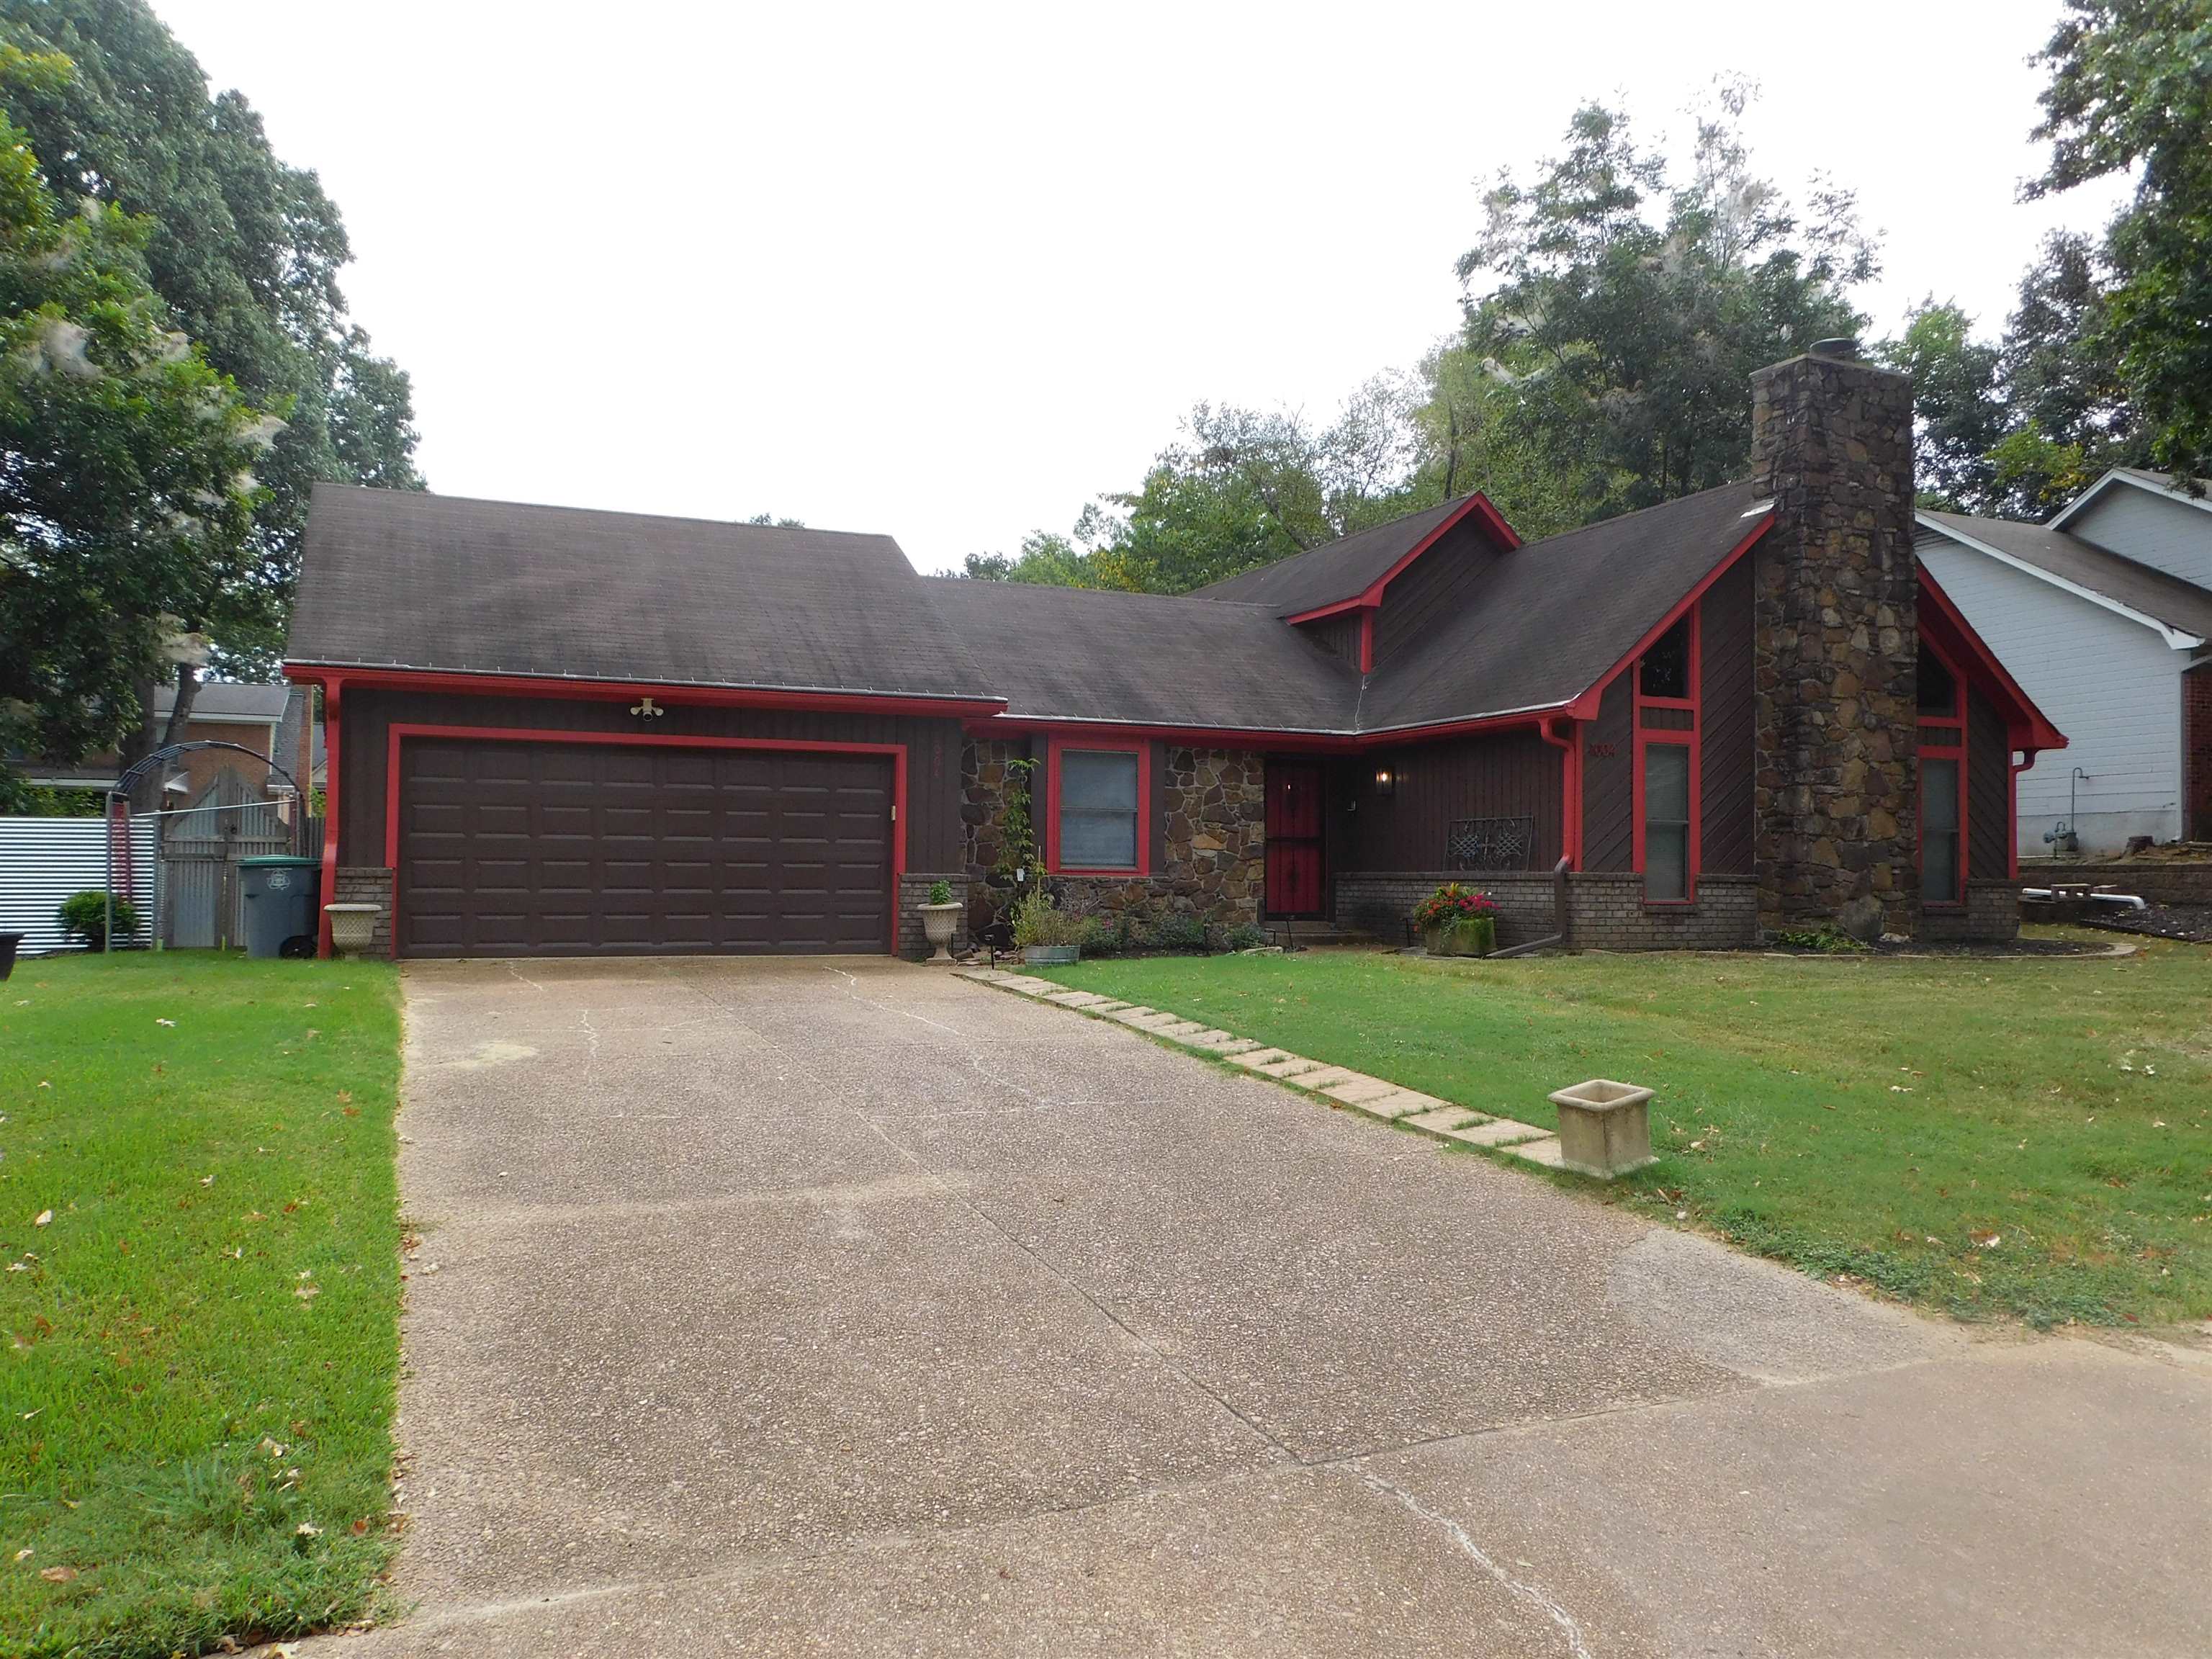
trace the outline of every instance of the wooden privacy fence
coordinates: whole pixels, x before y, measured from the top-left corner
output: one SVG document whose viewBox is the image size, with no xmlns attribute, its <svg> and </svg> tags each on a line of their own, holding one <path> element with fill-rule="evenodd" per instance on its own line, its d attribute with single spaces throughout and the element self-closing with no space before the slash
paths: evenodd
<svg viewBox="0 0 2212 1659">
<path fill-rule="evenodd" d="M 287 824 L 277 808 L 234 773 L 225 770 L 192 806 L 166 815 L 161 854 L 161 925 L 163 941 L 175 948 L 229 948 L 243 944 L 245 912 L 240 860 L 252 857 L 298 853 L 313 857 L 320 851 L 320 819 Z"/>
</svg>

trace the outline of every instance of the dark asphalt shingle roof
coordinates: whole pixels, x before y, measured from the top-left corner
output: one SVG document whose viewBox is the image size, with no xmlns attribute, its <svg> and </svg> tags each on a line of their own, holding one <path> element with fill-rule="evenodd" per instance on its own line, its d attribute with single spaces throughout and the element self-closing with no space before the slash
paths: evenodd
<svg viewBox="0 0 2212 1659">
<path fill-rule="evenodd" d="M 1360 729 L 1366 732 L 1555 706 L 1572 700 L 1609 671 L 1758 525 L 1767 502 L 1760 487 L 1748 481 L 1720 488 L 1522 546 L 1490 564 L 1459 609 L 1374 675 L 1363 706 Z"/>
<path fill-rule="evenodd" d="M 1196 590 L 1194 597 L 1267 606 L 1277 616 L 1291 616 L 1337 604 L 1362 593 L 1468 503 L 1473 496 L 1468 495 Z"/>
<path fill-rule="evenodd" d="M 295 663 L 1003 700 L 1013 716 L 1164 726 L 1352 734 L 1560 706 L 1590 687 L 1754 528 L 1763 505 L 1754 485 L 1743 483 L 1518 548 L 1492 562 L 1459 607 L 1366 678 L 1279 617 L 1362 591 L 1457 509 L 1458 502 L 1365 532 L 1325 585 L 1294 572 L 1264 603 L 1196 596 L 1170 597 L 916 575 L 890 538 L 526 506 L 329 486 L 317 488 L 288 658 Z"/>
<path fill-rule="evenodd" d="M 1012 716 L 1293 732 L 1352 730 L 1360 692 L 1358 672 L 1259 605 L 1200 602 L 1194 599 L 952 578 L 926 578 L 938 611 L 986 672 Z"/>
<path fill-rule="evenodd" d="M 921 580 L 891 538 L 482 501 L 319 483 L 315 489 L 286 659 L 293 662 L 787 690 L 989 698 L 982 675 L 939 624 Z"/>
<path fill-rule="evenodd" d="M 2090 590 L 2181 631 L 2212 640 L 2212 592 L 2181 578 L 2108 551 L 2063 531 L 2015 521 L 1927 511 L 1919 516 L 1946 532 L 1970 538 L 2060 579 Z"/>
<path fill-rule="evenodd" d="M 256 720 L 280 720 L 284 716 L 292 689 L 288 685 L 209 681 L 202 683 L 196 690 L 190 714 L 195 719 L 213 720 L 226 718 Z M 166 720 L 175 703 L 175 687 L 166 685 L 155 689 L 152 713 L 156 719 Z"/>
</svg>

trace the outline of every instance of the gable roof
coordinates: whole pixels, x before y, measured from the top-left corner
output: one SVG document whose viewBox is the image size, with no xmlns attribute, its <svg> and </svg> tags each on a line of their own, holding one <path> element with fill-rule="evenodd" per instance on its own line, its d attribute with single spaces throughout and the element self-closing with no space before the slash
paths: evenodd
<svg viewBox="0 0 2212 1659">
<path fill-rule="evenodd" d="M 1680 603 L 1771 521 L 1771 503 L 1759 484 L 1747 481 L 1724 486 L 1528 544 L 1492 563 L 1458 609 L 1389 663 L 1388 672 L 1373 677 L 1363 707 L 1359 729 L 1367 732 L 1566 706 L 1608 677 Z"/>
<path fill-rule="evenodd" d="M 923 583 L 891 538 L 510 503 L 322 483 L 315 486 L 286 659 L 293 664 L 878 696 L 977 699 L 996 703 L 980 671 L 939 624 Z"/>
<path fill-rule="evenodd" d="M 926 580 L 938 611 L 975 659 L 990 665 L 994 689 L 1006 698 L 1008 716 L 1032 720 L 1305 733 L 1343 733 L 1354 729 L 1360 688 L 1358 672 L 1279 620 L 1266 605 L 943 576 Z"/>
<path fill-rule="evenodd" d="M 1393 575 L 1399 568 L 1462 520 L 1472 515 L 1486 520 L 1495 537 L 1509 547 L 1519 544 L 1510 527 L 1479 491 L 1390 521 L 1195 590 L 1192 597 L 1263 605 L 1279 617 L 1298 616 L 1355 600 Z"/>
<path fill-rule="evenodd" d="M 2212 511 L 2212 497 L 2191 493 L 2177 486 L 2172 474 L 2146 469 L 2116 467 L 2106 471 L 2050 520 L 2047 527 L 2057 530 L 2112 488 L 2126 484 L 2204 510 Z"/>
<path fill-rule="evenodd" d="M 284 717 L 294 689 L 285 684 L 264 684 L 207 680 L 197 688 L 190 713 L 192 720 L 279 721 Z M 155 690 L 152 713 L 156 720 L 166 720 L 175 704 L 176 690 L 174 685 L 162 685 Z"/>
<path fill-rule="evenodd" d="M 2202 645 L 2212 635 L 2212 592 L 2166 573 L 2109 551 L 2053 526 L 1922 510 L 1915 515 L 1918 523 L 1956 543 L 2019 569 L 2160 632 L 2170 646 L 2183 649 Z"/>
</svg>

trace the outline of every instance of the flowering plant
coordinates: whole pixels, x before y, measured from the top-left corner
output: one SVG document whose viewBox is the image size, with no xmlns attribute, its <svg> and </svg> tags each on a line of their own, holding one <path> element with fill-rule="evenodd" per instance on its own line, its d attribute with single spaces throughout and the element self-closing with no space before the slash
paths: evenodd
<svg viewBox="0 0 2212 1659">
<path fill-rule="evenodd" d="M 1490 895 L 1455 882 L 1443 884 L 1416 907 L 1413 917 L 1416 928 L 1425 933 L 1462 922 L 1496 916 L 1498 907 Z"/>
</svg>

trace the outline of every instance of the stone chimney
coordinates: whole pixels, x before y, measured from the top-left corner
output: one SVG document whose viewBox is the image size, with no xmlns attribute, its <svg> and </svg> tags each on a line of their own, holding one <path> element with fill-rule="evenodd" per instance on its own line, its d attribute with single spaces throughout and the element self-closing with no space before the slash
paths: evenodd
<svg viewBox="0 0 2212 1659">
<path fill-rule="evenodd" d="M 1918 931 L 1916 670 L 1917 653 L 1911 388 L 1910 377 L 1859 361 L 1850 341 L 1822 341 L 1810 352 L 1753 374 L 1753 471 L 1774 497 L 1776 522 L 1755 551 L 1756 728 L 1755 853 L 1761 925 L 1769 928 L 1851 924 L 1853 932 L 1882 928 L 1910 935 Z"/>
</svg>

